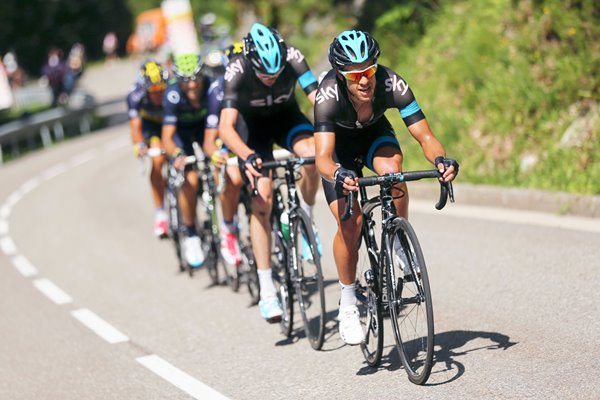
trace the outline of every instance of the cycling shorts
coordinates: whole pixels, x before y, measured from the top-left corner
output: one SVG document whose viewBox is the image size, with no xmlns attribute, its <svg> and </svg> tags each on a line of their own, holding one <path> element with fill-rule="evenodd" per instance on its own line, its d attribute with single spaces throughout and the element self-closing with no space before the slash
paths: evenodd
<svg viewBox="0 0 600 400">
<path fill-rule="evenodd" d="M 395 135 L 393 128 L 386 117 L 381 117 L 377 122 L 362 129 L 351 129 L 335 126 L 335 150 L 334 159 L 343 167 L 354 171 L 358 173 L 358 167 L 355 162 L 355 159 L 360 158 L 366 167 L 373 171 L 373 160 L 375 155 L 378 150 L 384 147 L 392 147 L 400 150 L 400 145 Z M 330 182 L 322 179 L 323 186 L 326 199 L 329 204 L 344 196 L 336 192 L 334 182 Z"/>
</svg>

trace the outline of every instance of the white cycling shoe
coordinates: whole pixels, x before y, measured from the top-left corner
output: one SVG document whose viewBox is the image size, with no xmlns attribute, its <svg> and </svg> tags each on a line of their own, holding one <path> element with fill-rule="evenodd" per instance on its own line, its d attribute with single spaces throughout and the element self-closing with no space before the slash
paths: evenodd
<svg viewBox="0 0 600 400">
<path fill-rule="evenodd" d="M 197 236 L 189 236 L 184 239 L 183 247 L 185 260 L 192 268 L 199 268 L 203 265 L 205 260 L 205 256 L 202 250 L 200 238 Z"/>
<path fill-rule="evenodd" d="M 339 331 L 342 341 L 349 345 L 358 345 L 364 341 L 364 332 L 359 319 L 359 312 L 357 306 L 351 305 L 340 309 L 338 314 L 339 324 Z"/>
</svg>

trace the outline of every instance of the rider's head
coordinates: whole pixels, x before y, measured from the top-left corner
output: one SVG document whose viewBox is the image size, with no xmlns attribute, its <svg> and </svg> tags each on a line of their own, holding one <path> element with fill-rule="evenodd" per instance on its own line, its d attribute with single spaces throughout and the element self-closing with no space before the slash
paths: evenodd
<svg viewBox="0 0 600 400">
<path fill-rule="evenodd" d="M 267 27 L 259 23 L 255 23 L 252 27 L 248 35 L 243 40 L 244 46 L 243 51 L 244 55 L 251 63 L 257 76 L 264 84 L 269 86 L 274 84 L 277 78 L 285 66 L 287 58 L 287 47 L 282 37 L 275 29 Z"/>
<path fill-rule="evenodd" d="M 167 85 L 168 77 L 168 73 L 160 64 L 153 61 L 149 61 L 141 65 L 138 78 L 140 83 L 146 90 L 152 102 L 159 105 L 162 101 L 162 95 Z"/>
<path fill-rule="evenodd" d="M 203 63 L 201 57 L 196 54 L 183 54 L 175 57 L 173 68 L 173 72 L 180 86 L 190 100 L 198 99 L 200 97 L 200 93 L 203 83 L 204 78 L 201 72 Z"/>
<path fill-rule="evenodd" d="M 375 81 L 374 77 L 377 69 L 377 58 L 380 53 L 378 42 L 368 32 L 352 30 L 342 32 L 334 39 L 329 48 L 329 60 L 332 66 L 337 72 L 339 77 L 345 79 L 350 94 L 356 97 L 360 100 L 364 100 L 370 98 L 374 95 Z"/>
</svg>

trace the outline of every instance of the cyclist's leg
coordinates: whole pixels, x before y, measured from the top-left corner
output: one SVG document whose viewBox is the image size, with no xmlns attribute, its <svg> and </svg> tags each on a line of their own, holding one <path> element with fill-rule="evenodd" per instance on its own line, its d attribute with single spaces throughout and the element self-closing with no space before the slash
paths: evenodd
<svg viewBox="0 0 600 400">
<path fill-rule="evenodd" d="M 165 183 L 162 170 L 166 158 L 162 155 L 151 157 L 151 166 L 150 179 L 152 195 L 155 211 L 154 234 L 159 237 L 166 237 L 167 233 L 167 218 L 164 209 L 164 199 Z M 161 131 L 161 125 L 153 122 L 142 119 L 142 132 L 145 142 L 152 148 L 162 148 L 162 144 L 160 139 Z"/>
</svg>

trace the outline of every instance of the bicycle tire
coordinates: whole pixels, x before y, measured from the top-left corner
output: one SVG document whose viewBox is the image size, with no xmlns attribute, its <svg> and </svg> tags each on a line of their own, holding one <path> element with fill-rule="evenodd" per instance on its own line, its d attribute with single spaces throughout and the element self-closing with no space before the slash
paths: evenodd
<svg viewBox="0 0 600 400">
<path fill-rule="evenodd" d="M 290 237 L 292 244 L 288 256 L 289 261 L 294 269 L 297 276 L 292 276 L 292 281 L 304 325 L 304 331 L 313 349 L 320 350 L 324 342 L 325 326 L 325 299 L 323 277 L 319 253 L 311 220 L 303 209 L 297 208 L 290 216 Z M 307 260 L 303 254 L 303 241 L 306 241 L 304 249 L 311 252 Z"/>
<path fill-rule="evenodd" d="M 384 340 L 383 309 L 380 292 L 383 274 L 380 269 L 379 265 L 377 245 L 374 234 L 369 232 L 368 226 L 363 226 L 363 230 L 361 238 L 362 243 L 359 246 L 358 260 L 356 274 L 356 294 L 360 320 L 364 333 L 364 339 L 360 346 L 363 355 L 368 365 L 372 367 L 378 367 L 382 357 Z M 367 244 L 367 240 L 365 235 L 370 235 L 369 240 L 372 244 Z M 368 221 L 364 219 L 364 225 Z"/>
<path fill-rule="evenodd" d="M 178 210 L 176 193 L 167 193 L 165 190 L 165 198 L 164 203 L 167 207 L 167 215 L 168 221 L 167 225 L 168 229 L 168 236 L 171 240 L 173 244 L 178 262 L 179 266 L 179 271 L 182 272 L 186 271 L 187 267 L 182 255 L 182 250 L 180 234 L 180 219 Z M 167 190 L 173 190 L 168 188 Z"/>
<path fill-rule="evenodd" d="M 291 337 L 293 330 L 293 319 L 294 315 L 293 298 L 293 288 L 291 283 L 287 266 L 288 255 L 287 246 L 283 237 L 277 212 L 274 212 L 272 216 L 272 238 L 271 265 L 273 273 L 273 279 L 279 300 L 282 307 L 283 314 L 279 323 L 282 334 L 287 337 Z"/>
<path fill-rule="evenodd" d="M 434 340 L 434 325 L 432 300 L 427 270 L 421 248 L 414 230 L 408 221 L 401 217 L 396 217 L 390 223 L 391 230 L 386 235 L 385 239 L 387 280 L 389 287 L 388 291 L 389 309 L 393 332 L 401 361 L 410 381 L 421 386 L 429 377 L 433 364 Z M 406 276 L 402 264 L 408 261 Z M 400 245 L 394 245 L 397 239 Z"/>
<path fill-rule="evenodd" d="M 260 297 L 260 289 L 258 277 L 256 264 L 252 250 L 251 246 L 243 246 L 242 250 L 242 257 L 243 261 L 241 267 L 244 270 L 242 274 L 244 280 L 250 296 L 252 305 L 258 304 Z"/>
</svg>

